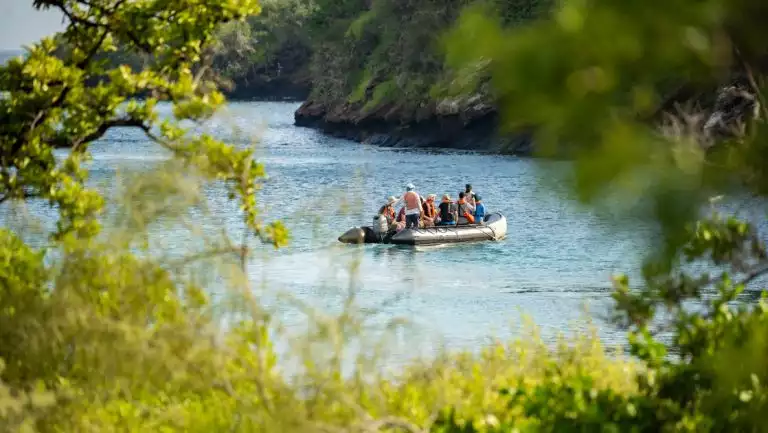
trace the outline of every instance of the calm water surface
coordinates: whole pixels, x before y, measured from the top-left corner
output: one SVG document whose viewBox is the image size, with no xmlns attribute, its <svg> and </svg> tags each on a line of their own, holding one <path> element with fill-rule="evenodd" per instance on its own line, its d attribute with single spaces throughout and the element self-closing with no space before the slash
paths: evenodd
<svg viewBox="0 0 768 433">
<path fill-rule="evenodd" d="M 334 308 L 350 283 L 349 264 L 359 258 L 358 299 L 364 305 L 381 307 L 383 317 L 404 317 L 417 325 L 402 338 L 421 348 L 444 343 L 456 347 L 475 347 L 491 335 L 505 337 L 517 331 L 511 325 L 520 322 L 521 313 L 527 314 L 550 335 L 557 331 L 567 332 L 582 328 L 585 304 L 593 317 L 604 313 L 610 297 L 610 275 L 634 269 L 655 235 L 654 229 L 632 221 L 635 231 L 620 230 L 621 223 L 602 220 L 557 193 L 557 186 L 542 188 L 542 182 L 568 171 L 568 164 L 450 151 L 397 150 L 373 147 L 325 136 L 313 130 L 293 126 L 293 113 L 299 104 L 289 103 L 234 103 L 208 126 L 219 136 L 245 145 L 254 134 L 258 137 L 258 158 L 265 163 L 269 178 L 259 196 L 266 219 L 282 219 L 292 232 L 291 246 L 276 252 L 268 248 L 248 266 L 251 279 L 272 292 L 281 290 L 313 305 Z M 338 244 L 336 237 L 350 227 L 367 223 L 387 196 L 401 194 L 406 183 L 413 182 L 421 194 L 450 192 L 454 197 L 467 181 L 482 195 L 489 211 L 502 211 L 508 218 L 508 238 L 500 242 L 415 249 L 383 245 L 351 246 Z M 108 184 L 115 181 L 116 171 L 152 170 L 166 155 L 135 131 L 118 131 L 93 146 L 92 174 L 94 181 Z M 208 194 L 217 218 L 200 220 L 211 231 L 222 227 L 237 235 L 241 220 L 235 206 L 213 187 Z M 264 295 L 287 323 L 300 324 L 300 313 L 276 298 Z M 602 338 L 616 343 L 622 334 L 595 317 Z M 171 249 L 178 246 L 186 234 L 164 230 L 158 234 Z M 36 212 L 45 216 L 53 211 L 41 206 Z"/>
</svg>

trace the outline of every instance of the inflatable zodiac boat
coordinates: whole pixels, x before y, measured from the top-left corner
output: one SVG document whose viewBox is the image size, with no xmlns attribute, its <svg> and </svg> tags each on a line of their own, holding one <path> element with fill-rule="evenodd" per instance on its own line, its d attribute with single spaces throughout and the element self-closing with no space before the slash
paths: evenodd
<svg viewBox="0 0 768 433">
<path fill-rule="evenodd" d="M 371 226 L 357 227 L 350 229 L 338 238 L 339 242 L 356 244 L 363 243 L 380 243 L 410 245 L 431 245 L 466 242 L 485 241 L 495 241 L 503 239 L 506 235 L 507 227 L 506 219 L 500 212 L 494 212 L 485 216 L 483 224 L 476 224 L 452 226 L 441 226 L 419 229 L 404 229 L 397 233 L 389 233 L 381 236 L 376 233 Z"/>
</svg>

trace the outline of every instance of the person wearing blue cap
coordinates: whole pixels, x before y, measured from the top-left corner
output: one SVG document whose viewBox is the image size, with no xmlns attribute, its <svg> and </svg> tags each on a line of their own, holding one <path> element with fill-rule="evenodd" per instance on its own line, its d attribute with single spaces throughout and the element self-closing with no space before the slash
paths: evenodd
<svg viewBox="0 0 768 433">
<path fill-rule="evenodd" d="M 475 222 L 478 224 L 482 224 L 486 213 L 485 205 L 482 202 L 482 197 L 478 195 L 475 195 L 475 208 L 474 212 Z"/>
</svg>

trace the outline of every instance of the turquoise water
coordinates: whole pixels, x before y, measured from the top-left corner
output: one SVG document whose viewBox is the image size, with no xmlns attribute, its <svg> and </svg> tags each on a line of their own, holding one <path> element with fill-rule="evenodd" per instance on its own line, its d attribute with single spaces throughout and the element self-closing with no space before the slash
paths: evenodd
<svg viewBox="0 0 768 433">
<path fill-rule="evenodd" d="M 490 336 L 505 337 L 517 332 L 511 325 L 520 322 L 521 312 L 528 315 L 549 334 L 582 329 L 585 304 L 605 340 L 617 343 L 623 334 L 600 318 L 610 304 L 610 275 L 635 269 L 657 232 L 637 221 L 604 221 L 559 194 L 556 181 L 542 188 L 544 180 L 554 180 L 570 168 L 567 163 L 451 151 L 400 150 L 373 147 L 326 136 L 312 130 L 293 126 L 294 103 L 236 103 L 207 126 L 219 136 L 246 145 L 251 137 L 258 137 L 257 152 L 270 177 L 259 194 L 265 218 L 283 220 L 291 231 L 291 245 L 275 253 L 268 246 L 248 265 L 250 279 L 268 289 L 264 298 L 284 321 L 298 327 L 302 316 L 295 308 L 269 294 L 280 290 L 313 305 L 334 309 L 349 286 L 349 262 L 359 259 L 359 278 L 354 283 L 361 305 L 381 306 L 383 318 L 403 317 L 416 325 L 402 337 L 421 348 L 437 344 L 464 347 L 476 346 Z M 409 181 L 423 194 L 448 192 L 455 196 L 467 181 L 483 196 L 488 211 L 501 211 L 508 217 L 508 235 L 505 241 L 418 249 L 384 245 L 352 246 L 338 244 L 336 237 L 352 226 L 366 223 L 388 195 L 399 195 Z M 93 146 L 94 159 L 91 170 L 94 181 L 109 185 L 118 170 L 151 169 L 166 156 L 136 131 L 118 131 Z M 216 218 L 198 221 L 212 231 L 223 227 L 238 237 L 241 219 L 235 208 L 215 187 L 208 190 Z M 184 232 L 163 231 L 157 234 L 171 250 L 183 243 Z M 40 206 L 33 211 L 41 216 L 50 215 L 51 210 Z"/>
</svg>

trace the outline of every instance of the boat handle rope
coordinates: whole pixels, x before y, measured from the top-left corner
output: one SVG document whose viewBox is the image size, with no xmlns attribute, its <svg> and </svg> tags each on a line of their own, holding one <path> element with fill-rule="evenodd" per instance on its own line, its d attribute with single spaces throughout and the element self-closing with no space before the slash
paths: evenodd
<svg viewBox="0 0 768 433">
<path fill-rule="evenodd" d="M 443 226 L 433 226 L 435 227 L 426 228 L 422 229 L 422 228 L 413 229 L 418 233 L 428 232 L 430 228 L 434 230 L 439 233 L 448 233 L 449 227 Z M 490 226 L 478 226 L 477 228 L 483 232 L 482 228 L 483 229 L 487 229 L 491 231 L 491 235 L 489 236 L 489 240 L 496 240 L 497 235 L 495 230 Z"/>
<path fill-rule="evenodd" d="M 494 229 L 490 226 L 484 226 L 484 227 L 489 229 L 492 233 L 492 238 L 491 236 L 490 240 L 496 240 L 496 233 L 495 229 Z"/>
</svg>

